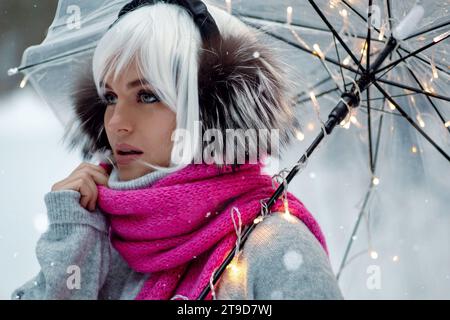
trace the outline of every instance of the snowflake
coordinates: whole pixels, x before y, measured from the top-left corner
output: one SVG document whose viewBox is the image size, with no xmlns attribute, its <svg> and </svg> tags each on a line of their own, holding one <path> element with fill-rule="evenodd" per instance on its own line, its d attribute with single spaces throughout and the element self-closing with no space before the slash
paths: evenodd
<svg viewBox="0 0 450 320">
<path fill-rule="evenodd" d="M 283 261 L 285 268 L 289 271 L 294 271 L 298 269 L 301 265 L 303 262 L 303 255 L 298 252 L 294 250 L 289 250 L 291 251 L 286 252 L 283 257 Z"/>
<path fill-rule="evenodd" d="M 48 228 L 48 219 L 46 214 L 42 214 L 41 212 L 41 214 L 37 214 L 34 218 L 34 226 L 37 231 L 41 233 L 44 233 Z"/>
</svg>

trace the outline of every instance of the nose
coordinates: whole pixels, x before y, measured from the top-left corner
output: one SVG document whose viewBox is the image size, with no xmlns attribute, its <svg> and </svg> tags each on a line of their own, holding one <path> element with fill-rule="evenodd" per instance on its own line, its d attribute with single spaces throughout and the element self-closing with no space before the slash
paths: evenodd
<svg viewBox="0 0 450 320">
<path fill-rule="evenodd" d="M 131 133 L 133 128 L 131 116 L 130 111 L 124 103 L 118 102 L 113 108 L 111 117 L 108 122 L 108 125 L 111 131 L 117 134 Z"/>
</svg>

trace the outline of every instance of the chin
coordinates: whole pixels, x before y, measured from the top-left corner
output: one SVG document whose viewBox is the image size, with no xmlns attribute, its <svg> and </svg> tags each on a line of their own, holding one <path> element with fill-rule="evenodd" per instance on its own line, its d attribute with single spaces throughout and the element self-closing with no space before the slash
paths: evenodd
<svg viewBox="0 0 450 320">
<path fill-rule="evenodd" d="M 134 166 L 132 165 L 120 165 L 122 166 L 118 166 L 119 176 L 120 180 L 122 181 L 126 181 L 135 179 L 143 175 L 143 173 Z"/>
<path fill-rule="evenodd" d="M 131 164 L 118 166 L 118 174 L 121 181 L 126 181 L 136 179 L 154 170 L 150 168 L 142 168 L 142 166 L 143 165 L 130 163 Z"/>
</svg>

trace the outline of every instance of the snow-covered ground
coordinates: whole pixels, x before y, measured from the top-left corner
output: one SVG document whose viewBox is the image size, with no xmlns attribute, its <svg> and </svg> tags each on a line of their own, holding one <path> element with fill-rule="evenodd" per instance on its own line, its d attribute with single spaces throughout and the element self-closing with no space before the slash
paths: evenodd
<svg viewBox="0 0 450 320">
<path fill-rule="evenodd" d="M 379 168 L 380 182 L 370 200 L 370 219 L 363 218 L 350 257 L 362 251 L 343 271 L 340 284 L 346 299 L 371 299 L 450 298 L 450 212 L 448 204 L 450 168 L 449 164 L 425 145 L 421 147 L 430 158 L 422 164 L 430 171 L 419 172 L 416 162 L 402 161 L 398 154 L 384 145 Z M 61 143 L 63 129 L 49 108 L 29 88 L 13 93 L 0 101 L 0 210 L 2 221 L 0 228 L 0 299 L 8 299 L 13 290 L 34 276 L 39 270 L 34 250 L 36 242 L 46 225 L 46 214 L 43 198 L 54 183 L 66 177 L 81 161 L 78 154 L 69 152 Z M 305 205 L 318 219 L 326 236 L 333 268 L 337 271 L 343 254 L 371 178 L 367 169 L 367 150 L 361 146 L 361 137 L 354 131 L 338 128 L 329 139 L 310 160 L 308 167 L 293 180 L 289 190 L 299 197 Z M 295 143 L 284 156 L 282 167 L 293 165 L 317 130 L 307 134 L 305 141 Z M 387 142 L 398 147 L 392 138 Z"/>
</svg>

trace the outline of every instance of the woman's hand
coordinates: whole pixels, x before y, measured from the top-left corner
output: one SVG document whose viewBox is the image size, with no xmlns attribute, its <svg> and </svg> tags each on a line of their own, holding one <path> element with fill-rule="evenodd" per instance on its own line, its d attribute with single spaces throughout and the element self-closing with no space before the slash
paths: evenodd
<svg viewBox="0 0 450 320">
<path fill-rule="evenodd" d="M 51 191 L 66 190 L 72 190 L 77 191 L 81 194 L 80 205 L 90 211 L 95 211 L 98 192 L 96 184 L 103 185 L 107 185 L 108 179 L 108 175 L 105 169 L 100 166 L 83 162 L 65 179 L 54 184 L 52 187 Z"/>
</svg>

